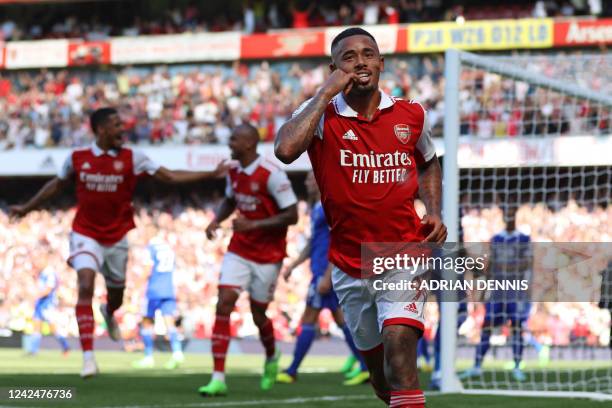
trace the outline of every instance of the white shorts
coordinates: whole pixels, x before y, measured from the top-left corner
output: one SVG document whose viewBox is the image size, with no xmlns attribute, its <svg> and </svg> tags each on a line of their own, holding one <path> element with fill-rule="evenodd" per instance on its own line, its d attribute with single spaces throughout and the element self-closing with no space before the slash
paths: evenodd
<svg viewBox="0 0 612 408">
<path fill-rule="evenodd" d="M 259 303 L 266 304 L 272 301 L 282 262 L 265 264 L 253 262 L 237 255 L 231 252 L 227 252 L 222 263 L 219 283 L 219 287 L 225 287 L 234 288 L 239 291 L 247 290 L 251 300 Z"/>
<path fill-rule="evenodd" d="M 114 288 L 120 288 L 125 286 L 126 271 L 128 258 L 128 243 L 126 237 L 111 246 L 104 246 L 94 239 L 72 231 L 70 235 L 70 255 L 68 259 L 68 264 L 77 271 L 86 268 L 101 272 L 105 279 L 107 287 Z"/>
<path fill-rule="evenodd" d="M 382 331 L 385 326 L 392 325 L 405 325 L 413 327 L 424 332 L 424 309 L 427 293 L 422 291 L 408 290 L 397 291 L 381 290 L 374 290 L 372 280 L 361 279 L 352 277 L 334 266 L 332 273 L 333 287 L 338 297 L 346 323 L 350 330 L 357 348 L 362 351 L 372 350 L 382 344 Z M 410 281 L 415 277 L 407 273 L 394 276 L 394 281 L 400 278 Z"/>
</svg>

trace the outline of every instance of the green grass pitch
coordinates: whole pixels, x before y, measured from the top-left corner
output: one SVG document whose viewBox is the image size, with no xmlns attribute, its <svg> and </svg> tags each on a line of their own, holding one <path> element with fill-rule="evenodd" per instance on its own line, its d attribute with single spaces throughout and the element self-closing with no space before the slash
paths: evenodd
<svg viewBox="0 0 612 408">
<path fill-rule="evenodd" d="M 270 392 L 264 392 L 259 389 L 259 375 L 262 363 L 262 356 L 240 355 L 229 356 L 227 364 L 229 393 L 227 397 L 207 399 L 198 396 L 196 389 L 208 381 L 211 370 L 211 357 L 204 354 L 187 354 L 184 366 L 170 373 L 161 367 L 170 354 L 156 353 L 156 363 L 161 368 L 145 371 L 131 369 L 131 362 L 140 357 L 140 354 L 113 352 L 96 352 L 101 373 L 98 377 L 83 381 L 78 375 L 82 358 L 78 351 L 65 358 L 55 351 L 44 351 L 36 357 L 25 357 L 20 349 L 1 349 L 0 354 L 0 387 L 72 387 L 76 389 L 76 398 L 70 401 L 17 401 L 5 399 L 0 400 L 0 407 L 100 407 L 147 408 L 196 407 L 331 407 L 336 408 L 353 407 L 366 408 L 385 407 L 374 396 L 369 386 L 347 387 L 341 385 L 342 377 L 337 371 L 343 362 L 343 357 L 327 357 L 315 356 L 307 357 L 303 365 L 305 373 L 301 374 L 297 383 L 292 385 L 277 384 Z M 576 408 L 603 407 L 607 404 L 584 400 L 492 396 L 438 395 L 434 394 L 427 395 L 427 406 L 438 408 L 530 407 L 537 408 L 568 407 Z M 288 366 L 290 357 L 284 355 L 281 367 Z M 422 384 L 428 384 L 427 375 L 421 377 Z"/>
</svg>

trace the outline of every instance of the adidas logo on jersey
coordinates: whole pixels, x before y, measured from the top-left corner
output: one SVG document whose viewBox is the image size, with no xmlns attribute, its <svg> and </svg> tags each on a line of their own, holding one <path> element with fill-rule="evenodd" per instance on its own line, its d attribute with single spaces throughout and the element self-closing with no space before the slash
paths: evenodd
<svg viewBox="0 0 612 408">
<path fill-rule="evenodd" d="M 349 129 L 343 136 L 342 138 L 348 140 L 350 140 L 357 141 L 358 139 L 353 130 L 351 129 Z"/>
<path fill-rule="evenodd" d="M 91 164 L 90 166 L 89 162 L 85 162 L 82 167 L 82 170 L 87 170 L 91 169 Z"/>
<path fill-rule="evenodd" d="M 409 312 L 414 314 L 418 314 L 418 309 L 415 303 L 414 302 L 405 306 L 404 309 L 405 310 Z"/>
</svg>

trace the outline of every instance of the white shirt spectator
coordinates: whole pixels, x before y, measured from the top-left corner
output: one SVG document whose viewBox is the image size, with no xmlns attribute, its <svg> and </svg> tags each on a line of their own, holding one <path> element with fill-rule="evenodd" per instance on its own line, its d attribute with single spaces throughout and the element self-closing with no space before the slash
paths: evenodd
<svg viewBox="0 0 612 408">
<path fill-rule="evenodd" d="M 602 12 L 602 4 L 601 0 L 588 0 L 590 14 L 594 16 L 599 16 Z"/>
<path fill-rule="evenodd" d="M 154 98 L 152 97 L 148 99 L 147 106 L 147 113 L 149 118 L 152 119 L 156 119 L 160 117 L 163 110 L 163 99 L 161 98 Z"/>
<path fill-rule="evenodd" d="M 552 114 L 554 110 L 554 106 L 550 103 L 547 103 L 541 106 L 541 112 L 544 117 L 550 117 Z"/>
<path fill-rule="evenodd" d="M 534 18 L 543 18 L 547 17 L 547 13 L 544 1 L 540 0 L 538 1 L 537 1 L 534 7 L 532 14 Z"/>
<path fill-rule="evenodd" d="M 493 135 L 494 125 L 493 127 L 493 122 L 487 115 L 483 115 L 477 122 L 477 136 L 480 138 L 491 138 Z"/>
<path fill-rule="evenodd" d="M 231 135 L 231 129 L 223 123 L 219 122 L 215 127 L 214 131 L 214 135 L 217 140 L 219 144 L 227 145 L 229 143 L 229 139 Z"/>
<path fill-rule="evenodd" d="M 378 3 L 373 1 L 369 1 L 364 8 L 363 19 L 363 24 L 368 25 L 373 25 L 378 24 L 379 20 L 379 13 L 380 11 Z"/>
<path fill-rule="evenodd" d="M 80 126 L 75 129 L 71 129 L 69 135 L 69 142 L 72 147 L 78 147 L 86 145 L 88 142 L 89 136 L 85 126 Z"/>
<path fill-rule="evenodd" d="M 70 108 L 73 114 L 78 115 L 82 115 L 82 104 L 80 100 L 74 100 L 74 101 L 70 103 Z"/>
<path fill-rule="evenodd" d="M 207 101 L 197 105 L 194 109 L 194 117 L 198 123 L 202 123 L 213 124 L 216 122 L 216 118 L 218 113 L 218 106 L 211 101 Z"/>
<path fill-rule="evenodd" d="M 35 103 L 34 108 L 35 112 L 39 115 L 39 119 L 43 121 L 47 121 L 49 117 L 49 111 L 50 107 L 49 104 L 42 102 L 44 103 Z"/>
<path fill-rule="evenodd" d="M 189 128 L 187 134 L 187 143 L 191 143 L 198 142 L 204 139 L 205 135 L 205 131 L 203 127 L 201 126 L 196 125 Z"/>
<path fill-rule="evenodd" d="M 36 147 L 42 148 L 46 146 L 49 140 L 50 134 L 49 127 L 45 125 L 38 125 L 40 126 L 36 126 L 35 130 L 34 139 L 34 143 Z"/>
<path fill-rule="evenodd" d="M 16 25 L 13 21 L 10 20 L 6 20 L 2 25 L 0 29 L 2 33 L 3 38 L 2 39 L 6 40 L 12 38 L 13 35 L 15 31 Z"/>
<path fill-rule="evenodd" d="M 254 11 L 251 7 L 247 7 L 244 11 L 244 29 L 245 33 L 250 34 L 254 32 L 255 30 L 255 15 Z"/>
<path fill-rule="evenodd" d="M 72 101 L 73 101 L 83 96 L 84 90 L 82 84 L 77 80 L 69 84 L 66 88 L 66 94 L 68 98 Z"/>
<path fill-rule="evenodd" d="M 238 112 L 242 104 L 242 103 L 241 99 L 237 96 L 232 96 L 227 99 L 227 106 L 230 112 L 235 113 L 233 112 Z"/>
<path fill-rule="evenodd" d="M 173 124 L 174 129 L 174 133 L 173 140 L 175 143 L 182 144 L 184 143 L 187 136 L 189 124 L 187 120 L 183 119 L 175 120 Z"/>
<path fill-rule="evenodd" d="M 28 126 L 29 125 L 23 124 L 14 135 L 15 137 L 13 141 L 15 148 L 19 149 L 25 146 L 26 142 L 30 137 L 32 132 L 32 129 Z"/>
</svg>

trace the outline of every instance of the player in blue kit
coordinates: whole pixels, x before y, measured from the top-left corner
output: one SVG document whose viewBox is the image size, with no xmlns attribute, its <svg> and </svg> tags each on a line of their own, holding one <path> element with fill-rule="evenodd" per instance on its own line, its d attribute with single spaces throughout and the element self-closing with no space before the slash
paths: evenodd
<svg viewBox="0 0 612 408">
<path fill-rule="evenodd" d="M 528 319 L 530 310 L 529 295 L 527 291 L 515 290 L 493 290 L 487 304 L 480 342 L 476 349 L 476 355 L 474 367 L 462 373 L 459 378 L 463 379 L 482 375 L 482 362 L 490 346 L 490 339 L 493 328 L 510 322 L 512 330 L 511 340 L 514 363 L 512 375 L 516 381 L 523 381 L 527 378 L 520 368 L 524 344 L 523 335 L 523 326 Z M 490 244 L 490 258 L 488 268 L 489 279 L 504 281 L 531 280 L 532 266 L 532 258 L 531 240 L 529 236 L 516 230 L 516 200 L 509 198 L 505 213 L 506 229 L 492 237 Z"/>
<path fill-rule="evenodd" d="M 41 330 L 43 321 L 49 325 L 51 331 L 55 336 L 59 342 L 65 356 L 69 350 L 69 346 L 65 336 L 57 333 L 53 317 L 56 311 L 57 301 L 56 291 L 59 285 L 59 280 L 54 270 L 49 267 L 42 267 L 42 265 L 37 265 L 35 260 L 35 267 L 41 270 L 37 279 L 38 295 L 32 320 L 33 322 L 33 333 L 26 337 L 25 342 L 26 353 L 30 355 L 35 355 L 39 352 L 42 335 Z"/>
<path fill-rule="evenodd" d="M 184 360 L 181 344 L 175 323 L 176 301 L 173 277 L 175 266 L 175 254 L 172 248 L 163 240 L 153 233 L 154 238 L 150 240 L 148 248 L 153 265 L 148 280 L 145 303 L 145 311 L 141 326 L 141 335 L 144 345 L 144 358 L 133 363 L 133 367 L 138 368 L 152 368 L 155 364 L 153 356 L 154 330 L 155 311 L 160 310 L 164 320 L 172 352 L 172 358 L 165 363 L 165 368 L 170 369 L 178 368 Z M 155 227 L 150 227 L 153 232 Z"/>
<path fill-rule="evenodd" d="M 355 385 L 363 383 L 369 380 L 369 373 L 364 361 L 355 346 L 348 328 L 345 323 L 342 313 L 339 307 L 338 299 L 332 287 L 328 256 L 330 236 L 329 227 L 320 200 L 320 193 L 312 172 L 307 175 L 305 183 L 309 198 L 313 205 L 311 211 L 311 238 L 296 260 L 291 263 L 282 274 L 287 281 L 293 270 L 309 258 L 312 278 L 308 291 L 306 306 L 302 320 L 301 332 L 297 340 L 291 365 L 277 376 L 277 382 L 284 383 L 294 383 L 297 378 L 299 366 L 313 343 L 316 333 L 316 325 L 321 309 L 328 308 L 332 313 L 337 325 L 342 329 L 347 343 L 353 354 L 352 362 L 359 361 L 360 365 L 359 369 L 349 375 L 345 385 Z M 353 364 L 349 364 L 344 371 L 349 371 Z"/>
</svg>

